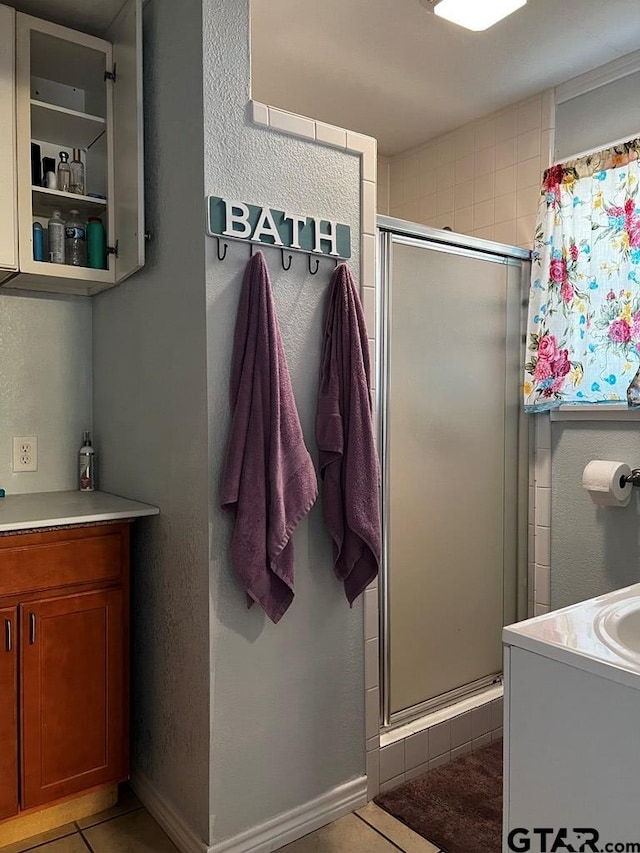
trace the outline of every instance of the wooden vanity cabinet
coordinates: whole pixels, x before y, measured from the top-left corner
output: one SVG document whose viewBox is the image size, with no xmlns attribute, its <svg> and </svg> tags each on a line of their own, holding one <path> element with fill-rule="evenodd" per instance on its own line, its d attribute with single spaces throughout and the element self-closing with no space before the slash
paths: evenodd
<svg viewBox="0 0 640 853">
<path fill-rule="evenodd" d="M 0 646 L 0 819 L 15 815 L 18 810 L 18 684 L 17 679 L 18 669 L 17 646 L 17 608 L 0 609 L 0 629 L 1 633 Z"/>
<path fill-rule="evenodd" d="M 0 537 L 0 627 L 3 633 L 0 660 L 0 819 L 128 778 L 128 584 L 129 523 L 116 523 Z M 12 640 L 7 641 L 7 622 Z"/>
</svg>

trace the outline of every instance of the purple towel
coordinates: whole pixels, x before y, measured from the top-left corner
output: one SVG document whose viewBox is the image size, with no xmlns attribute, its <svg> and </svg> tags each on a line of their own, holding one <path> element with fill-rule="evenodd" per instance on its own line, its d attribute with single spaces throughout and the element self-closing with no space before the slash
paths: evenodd
<svg viewBox="0 0 640 853">
<path fill-rule="evenodd" d="M 245 273 L 236 324 L 230 383 L 232 426 L 222 486 L 221 506 L 236 516 L 231 551 L 233 566 L 247 593 L 249 606 L 256 600 L 275 624 L 281 619 L 294 598 L 294 576 L 292 532 L 314 504 L 318 488 L 314 466 L 305 445 L 294 398 L 274 306 L 268 272 L 263 254 L 259 251 L 248 263 Z"/>
<path fill-rule="evenodd" d="M 380 561 L 381 541 L 379 499 L 379 466 L 374 440 L 370 390 L 370 371 L 368 342 L 362 307 L 354 280 L 347 265 L 340 264 L 331 278 L 327 305 L 316 428 L 317 441 L 320 451 L 320 469 L 323 480 L 323 505 L 325 521 L 333 540 L 334 567 L 338 577 L 344 581 L 346 596 L 351 604 L 377 575 Z"/>
</svg>

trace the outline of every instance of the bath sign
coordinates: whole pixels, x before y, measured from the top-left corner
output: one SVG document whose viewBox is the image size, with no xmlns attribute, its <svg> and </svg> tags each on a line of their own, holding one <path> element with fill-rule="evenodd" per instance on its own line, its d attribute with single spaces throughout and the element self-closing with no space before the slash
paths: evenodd
<svg viewBox="0 0 640 853">
<path fill-rule="evenodd" d="M 207 232 L 209 236 L 215 236 L 242 239 L 267 245 L 293 249 L 347 259 L 351 256 L 351 227 L 332 220 L 302 215 L 225 199 L 211 195 L 207 199 Z"/>
</svg>

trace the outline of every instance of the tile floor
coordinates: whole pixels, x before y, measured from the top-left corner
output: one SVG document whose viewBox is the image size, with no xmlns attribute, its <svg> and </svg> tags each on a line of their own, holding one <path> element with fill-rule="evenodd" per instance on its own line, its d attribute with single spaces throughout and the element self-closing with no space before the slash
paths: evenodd
<svg viewBox="0 0 640 853">
<path fill-rule="evenodd" d="M 369 803 L 367 806 L 282 848 L 279 853 L 399 853 L 437 853 L 439 849 L 411 830 L 373 803 Z"/>
<path fill-rule="evenodd" d="M 0 848 L 1 853 L 25 853 L 30 850 L 39 853 L 177 853 L 177 849 L 131 791 L 124 786 L 118 805 L 108 811 L 39 835 L 25 841 Z M 370 803 L 365 807 L 282 848 L 280 853 L 401 853 L 438 853 L 438 849 L 374 804 Z"/>
<path fill-rule="evenodd" d="M 0 848 L 1 853 L 23 853 L 30 850 L 39 853 L 177 853 L 177 849 L 127 786 L 123 786 L 118 804 L 113 808 L 93 816 L 44 833 L 27 840 Z"/>
</svg>

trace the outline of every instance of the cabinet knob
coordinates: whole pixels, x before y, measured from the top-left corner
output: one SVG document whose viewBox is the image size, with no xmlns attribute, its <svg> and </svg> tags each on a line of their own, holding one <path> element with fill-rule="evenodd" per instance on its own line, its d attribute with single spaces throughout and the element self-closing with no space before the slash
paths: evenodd
<svg viewBox="0 0 640 853">
<path fill-rule="evenodd" d="M 9 654 L 11 652 L 13 647 L 12 628 L 12 623 L 10 619 L 6 617 L 5 622 L 5 644 L 6 650 Z"/>
<path fill-rule="evenodd" d="M 35 613 L 31 612 L 29 614 L 29 642 L 32 646 L 36 641 L 36 618 Z"/>
</svg>

